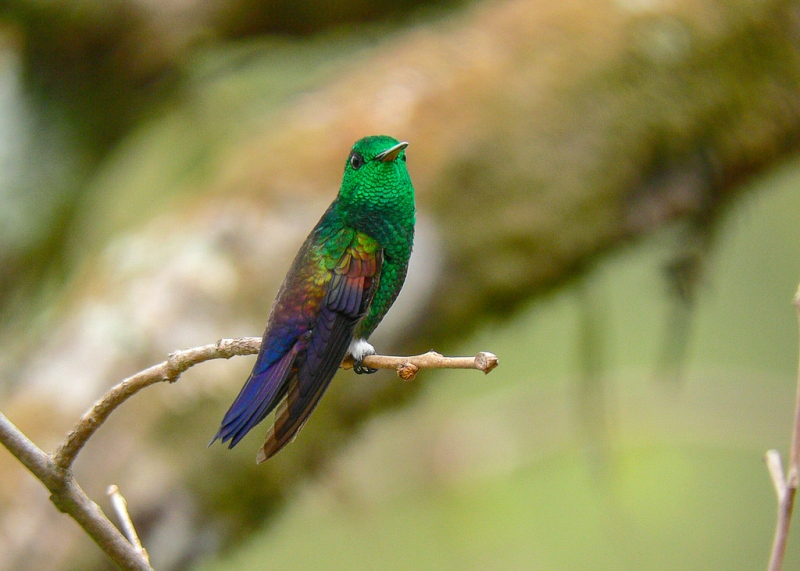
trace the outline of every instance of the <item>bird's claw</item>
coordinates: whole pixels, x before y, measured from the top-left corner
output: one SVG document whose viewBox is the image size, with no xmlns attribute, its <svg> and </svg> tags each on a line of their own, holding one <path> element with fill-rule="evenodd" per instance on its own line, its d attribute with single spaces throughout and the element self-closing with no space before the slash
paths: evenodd
<svg viewBox="0 0 800 571">
<path fill-rule="evenodd" d="M 354 362 L 353 371 L 358 374 L 372 374 L 377 373 L 378 369 L 370 367 L 364 366 L 361 360 L 358 360 Z"/>
</svg>

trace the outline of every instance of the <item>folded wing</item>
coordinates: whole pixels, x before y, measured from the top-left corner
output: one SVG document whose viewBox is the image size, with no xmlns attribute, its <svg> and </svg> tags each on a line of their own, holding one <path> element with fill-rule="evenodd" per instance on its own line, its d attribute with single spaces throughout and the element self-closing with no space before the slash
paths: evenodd
<svg viewBox="0 0 800 571">
<path fill-rule="evenodd" d="M 304 352 L 295 359 L 296 370 L 287 380 L 287 390 L 277 409 L 275 422 L 268 432 L 263 446 L 258 456 L 258 462 L 266 460 L 275 454 L 294 438 L 315 408 L 345 356 L 358 322 L 368 310 L 378 282 L 382 259 L 380 250 L 366 251 L 356 242 L 345 254 L 334 270 L 326 298 L 311 330 L 311 334 Z"/>
<path fill-rule="evenodd" d="M 336 252 L 322 251 L 309 239 L 298 254 L 276 300 L 255 366 L 246 383 L 226 414 L 212 442 L 218 439 L 232 448 L 255 426 L 277 407 L 275 423 L 270 429 L 258 459 L 262 461 L 274 455 L 294 437 L 313 411 L 330 382 L 346 353 L 358 322 L 368 310 L 378 283 L 382 261 L 382 251 L 372 239 L 351 230 L 349 239 L 336 241 L 341 245 Z"/>
</svg>

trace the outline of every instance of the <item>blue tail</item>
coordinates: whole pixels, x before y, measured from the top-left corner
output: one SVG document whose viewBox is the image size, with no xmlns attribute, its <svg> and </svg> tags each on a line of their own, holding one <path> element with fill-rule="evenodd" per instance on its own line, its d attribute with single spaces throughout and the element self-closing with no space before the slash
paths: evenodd
<svg viewBox="0 0 800 571">
<path fill-rule="evenodd" d="M 260 368 L 257 363 L 248 379 L 237 397 L 225 415 L 217 433 L 211 441 L 208 446 L 219 440 L 223 443 L 230 441 L 228 447 L 232 448 L 253 428 L 265 418 L 277 405 L 286 391 L 286 380 L 291 372 L 298 352 L 296 347 L 292 347 L 282 358 L 268 366 L 265 370 L 257 372 Z M 259 359 L 264 357 L 260 354 Z"/>
</svg>

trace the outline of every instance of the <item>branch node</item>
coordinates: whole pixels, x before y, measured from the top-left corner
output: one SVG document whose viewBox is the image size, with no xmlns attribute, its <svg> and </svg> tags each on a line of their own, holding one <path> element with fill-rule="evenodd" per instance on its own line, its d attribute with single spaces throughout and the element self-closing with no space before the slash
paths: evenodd
<svg viewBox="0 0 800 571">
<path fill-rule="evenodd" d="M 797 466 L 792 465 L 789 468 L 787 476 L 786 487 L 787 489 L 798 490 L 798 484 L 800 480 L 800 476 L 798 472 Z"/>
<path fill-rule="evenodd" d="M 419 371 L 419 367 L 409 362 L 405 362 L 398 366 L 397 370 L 397 374 L 399 378 L 405 381 L 409 381 L 413 380 L 416 376 L 417 372 Z"/>
</svg>

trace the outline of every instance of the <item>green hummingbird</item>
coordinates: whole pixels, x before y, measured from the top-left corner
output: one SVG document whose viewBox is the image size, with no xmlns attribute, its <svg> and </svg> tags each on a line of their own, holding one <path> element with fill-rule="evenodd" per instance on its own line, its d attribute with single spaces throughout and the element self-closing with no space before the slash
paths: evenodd
<svg viewBox="0 0 800 571">
<path fill-rule="evenodd" d="M 354 358 L 356 373 L 374 373 L 375 369 L 364 367 L 361 360 L 376 352 L 367 340 L 397 298 L 405 279 L 412 248 L 415 222 L 414 190 L 407 170 L 405 150 L 408 144 L 387 136 L 370 136 L 357 141 L 348 156 L 339 193 L 302 245 L 282 283 L 271 310 L 256 363 L 239 394 L 225 415 L 212 443 L 218 439 L 232 448 L 272 411 L 276 410 L 275 420 L 257 457 L 259 463 L 273 456 L 295 437 L 317 405 L 347 353 Z"/>
</svg>

